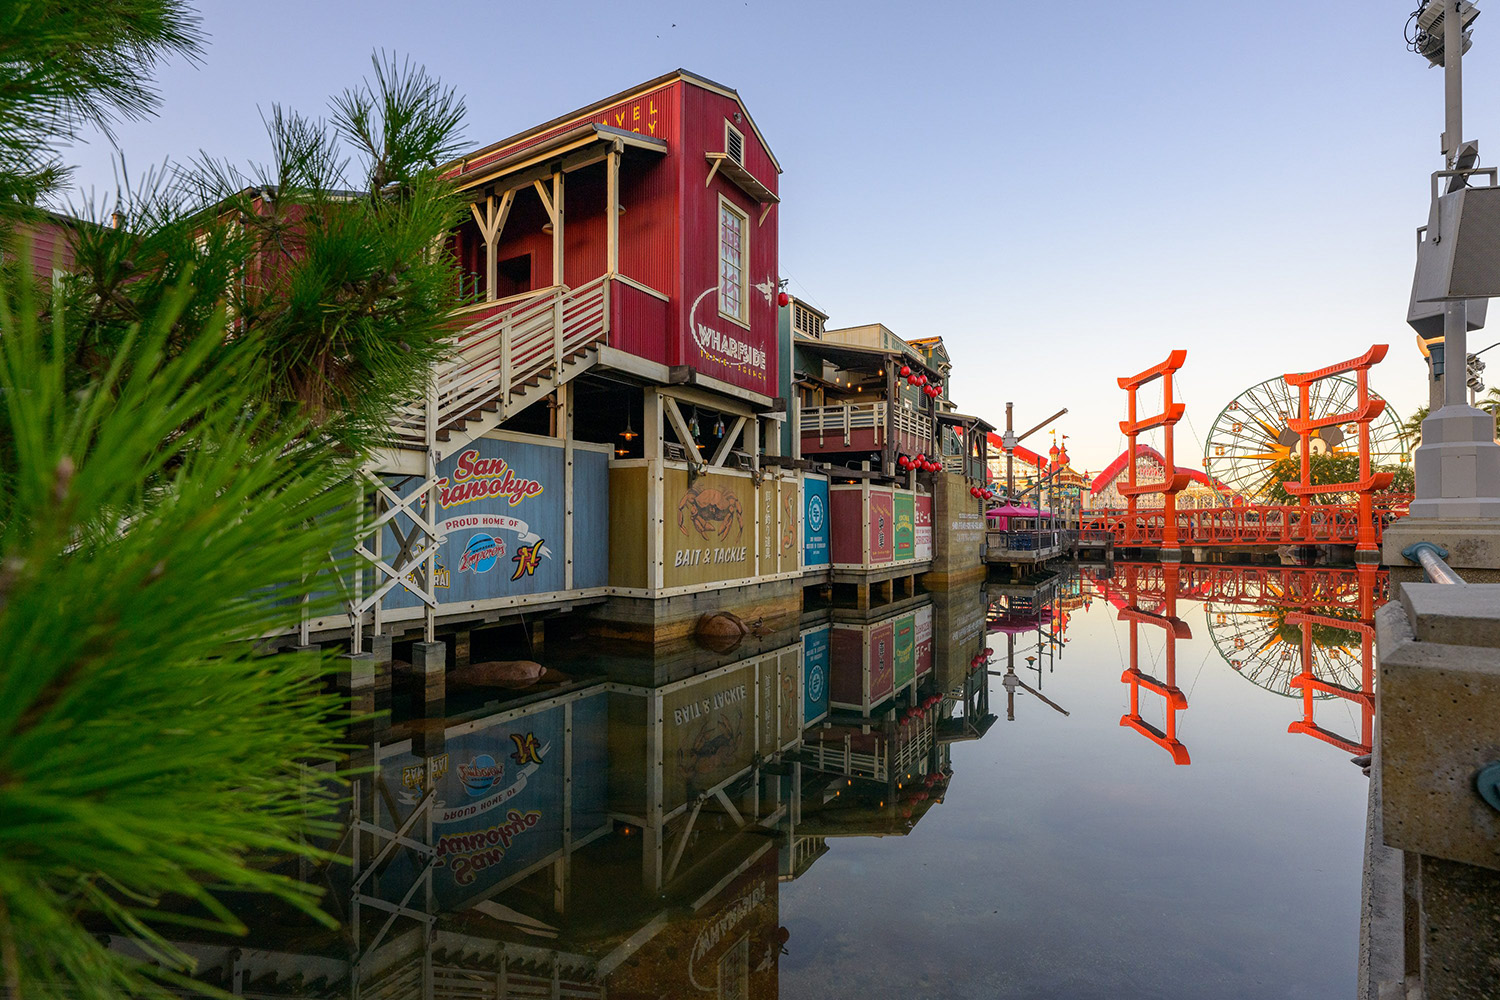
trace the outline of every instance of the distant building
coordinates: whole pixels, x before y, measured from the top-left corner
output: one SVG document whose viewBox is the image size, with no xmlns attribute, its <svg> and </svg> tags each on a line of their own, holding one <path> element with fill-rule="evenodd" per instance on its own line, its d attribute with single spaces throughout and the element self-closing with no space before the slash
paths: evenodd
<svg viewBox="0 0 1500 1000">
<path fill-rule="evenodd" d="M 1230 502 L 1230 490 L 1200 470 L 1177 466 L 1175 471 L 1190 478 L 1189 486 L 1177 495 L 1177 509 L 1203 508 L 1225 506 Z M 1118 491 L 1118 485 L 1128 481 L 1127 453 L 1122 452 L 1109 466 L 1094 478 L 1086 499 L 1090 509 L 1124 509 L 1127 501 Z M 1162 482 L 1166 477 L 1166 462 L 1164 456 L 1151 445 L 1137 444 L 1135 456 L 1137 482 Z M 1147 494 L 1138 498 L 1137 509 L 1160 509 L 1163 503 L 1162 494 Z"/>
</svg>

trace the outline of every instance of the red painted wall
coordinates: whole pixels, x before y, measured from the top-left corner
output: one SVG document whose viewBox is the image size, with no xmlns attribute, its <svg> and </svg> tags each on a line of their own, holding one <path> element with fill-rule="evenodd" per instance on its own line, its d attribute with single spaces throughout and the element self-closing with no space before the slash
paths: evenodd
<svg viewBox="0 0 1500 1000">
<path fill-rule="evenodd" d="M 676 363 L 692 365 L 699 372 L 766 395 L 776 396 L 777 351 L 775 294 L 778 277 L 777 234 L 779 208 L 773 207 L 763 223 L 759 222 L 762 208 L 719 173 L 705 188 L 710 168 L 704 153 L 723 151 L 726 119 L 744 134 L 744 167 L 773 193 L 778 189 L 777 174 L 748 120 L 732 122 L 740 107 L 734 100 L 692 85 L 683 89 L 683 138 L 684 160 L 680 177 L 682 260 L 679 308 L 680 324 Z M 718 315 L 718 221 L 721 195 L 747 214 L 749 329 Z M 715 334 L 754 353 L 753 360 L 735 360 L 736 346 L 726 351 L 715 342 Z"/>
<path fill-rule="evenodd" d="M 816 431 L 804 431 L 802 435 L 802 450 L 805 455 L 879 451 L 881 447 L 877 440 L 877 431 L 873 428 L 850 428 L 849 443 L 845 444 L 843 430 L 829 430 L 824 432 L 821 439 Z"/>
<path fill-rule="evenodd" d="M 662 333 L 623 330 L 618 346 L 664 365 L 688 365 L 705 375 L 769 396 L 776 395 L 777 350 L 775 293 L 778 276 L 778 208 L 773 207 L 762 223 L 760 206 L 720 173 L 707 183 L 710 166 L 704 153 L 723 151 L 726 119 L 744 134 L 744 167 L 773 193 L 779 182 L 770 156 L 734 99 L 681 80 L 493 151 L 465 166 L 467 173 L 590 120 L 667 141 L 665 155 L 627 148 L 621 168 L 620 272 L 668 295 L 672 301 Z M 565 282 L 575 286 L 599 276 L 605 267 L 604 170 L 592 165 L 565 177 Z M 746 214 L 747 324 L 718 314 L 719 209 L 721 196 Z M 530 253 L 532 287 L 551 285 L 551 236 L 540 231 L 546 217 L 534 192 L 518 194 L 497 253 L 501 260 Z M 459 227 L 454 250 L 466 271 L 484 272 L 476 226 L 470 221 Z"/>
<path fill-rule="evenodd" d="M 856 627 L 846 627 L 834 626 L 830 632 L 829 692 L 831 702 L 847 706 L 863 707 L 864 692 L 863 688 L 865 640 L 863 630 Z"/>
<path fill-rule="evenodd" d="M 836 564 L 864 564 L 864 551 L 862 495 L 858 487 L 850 488 L 830 487 L 829 499 L 831 536 L 831 561 Z"/>
</svg>

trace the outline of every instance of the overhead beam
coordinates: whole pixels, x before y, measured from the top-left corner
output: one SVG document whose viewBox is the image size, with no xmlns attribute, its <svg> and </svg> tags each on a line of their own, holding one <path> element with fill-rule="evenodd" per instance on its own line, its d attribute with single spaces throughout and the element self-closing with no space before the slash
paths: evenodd
<svg viewBox="0 0 1500 1000">
<path fill-rule="evenodd" d="M 1065 407 L 1055 413 L 1025 432 L 1016 437 L 1016 442 L 1020 441 L 1051 423 L 1068 412 L 1068 408 Z"/>
<path fill-rule="evenodd" d="M 674 431 L 683 445 L 687 462 L 691 465 L 701 468 L 703 463 L 701 456 L 697 454 L 696 443 L 680 410 L 675 399 L 663 394 L 661 398 L 665 408 L 665 414 Z"/>
</svg>

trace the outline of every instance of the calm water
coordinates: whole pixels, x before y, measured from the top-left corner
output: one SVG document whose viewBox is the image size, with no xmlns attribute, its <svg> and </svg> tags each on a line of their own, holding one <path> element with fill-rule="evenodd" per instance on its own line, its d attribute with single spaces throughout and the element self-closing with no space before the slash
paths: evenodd
<svg viewBox="0 0 1500 1000">
<path fill-rule="evenodd" d="M 399 997 L 431 996 L 724 997 L 1323 998 L 1354 989 L 1366 777 L 1349 760 L 1369 743 L 1359 620 L 1380 600 L 1384 578 L 1335 569 L 1186 567 L 1178 580 L 1158 567 L 1119 565 L 1025 588 L 921 596 L 880 612 L 814 611 L 739 642 L 724 638 L 668 656 L 630 658 L 554 641 L 539 657 L 557 672 L 531 688 L 497 687 L 498 668 L 451 686 L 441 721 L 414 721 L 398 674 L 389 713 L 359 736 L 378 777 L 361 782 L 354 810 L 367 825 L 356 866 L 303 875 L 324 880 L 344 931 L 320 931 L 262 907 L 236 959 L 220 941 L 191 942 L 209 975 L 226 986 L 237 968 L 246 994 L 349 996 Z M 474 643 L 473 660 L 514 655 L 503 637 Z M 405 823 L 401 842 L 375 833 Z"/>
</svg>

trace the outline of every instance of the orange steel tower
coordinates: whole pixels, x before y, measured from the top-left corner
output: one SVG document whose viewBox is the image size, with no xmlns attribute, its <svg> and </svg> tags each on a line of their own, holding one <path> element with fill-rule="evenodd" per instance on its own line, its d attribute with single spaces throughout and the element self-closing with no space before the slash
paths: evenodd
<svg viewBox="0 0 1500 1000">
<path fill-rule="evenodd" d="M 1187 623 L 1176 615 L 1180 565 L 1169 561 L 1161 566 L 1164 579 L 1164 597 L 1159 613 L 1144 611 L 1137 606 L 1137 571 L 1145 567 L 1131 566 L 1127 580 L 1128 605 L 1119 611 L 1118 618 L 1129 623 L 1129 668 L 1122 673 L 1121 682 L 1130 685 L 1130 711 L 1120 719 L 1120 726 L 1132 728 L 1168 751 L 1177 765 L 1190 765 L 1189 751 L 1176 735 L 1176 713 L 1188 708 L 1185 695 L 1176 684 L 1176 639 L 1191 639 L 1191 631 Z M 1144 624 L 1162 627 L 1165 631 L 1165 680 L 1160 680 L 1139 670 L 1139 627 Z M 1159 729 L 1141 718 L 1139 704 L 1141 687 L 1163 697 L 1165 704 L 1165 729 Z"/>
<path fill-rule="evenodd" d="M 1184 416 L 1185 404 L 1173 402 L 1173 377 L 1185 362 L 1186 350 L 1173 350 L 1164 362 L 1134 376 L 1119 378 L 1118 385 L 1128 393 L 1128 419 L 1120 423 L 1120 429 L 1127 437 L 1127 483 L 1117 489 L 1127 500 L 1126 542 L 1137 541 L 1143 534 L 1137 521 L 1137 497 L 1144 494 L 1162 493 L 1164 521 L 1160 556 L 1163 561 L 1176 560 L 1180 554 L 1176 515 L 1175 494 L 1189 485 L 1189 474 L 1176 472 L 1173 443 L 1174 425 Z M 1164 429 L 1164 480 L 1160 482 L 1137 483 L 1136 452 L 1138 434 L 1159 426 Z M 1159 378 L 1164 378 L 1162 412 L 1145 418 L 1137 418 L 1137 390 Z"/>
<path fill-rule="evenodd" d="M 1286 385 L 1299 388 L 1299 417 L 1288 420 L 1288 428 L 1299 434 L 1302 480 L 1285 482 L 1286 492 L 1300 499 L 1303 538 L 1310 541 L 1313 527 L 1309 508 L 1313 494 L 1356 492 L 1358 524 L 1356 558 L 1357 562 L 1379 562 L 1379 546 L 1373 514 L 1373 493 L 1389 486 L 1393 478 L 1392 473 L 1372 473 L 1370 466 L 1370 424 L 1383 413 L 1387 404 L 1383 399 L 1370 399 L 1368 385 L 1368 369 L 1385 357 L 1389 345 L 1373 345 L 1361 356 L 1311 372 L 1283 375 Z M 1311 481 L 1310 463 L 1312 433 L 1320 429 L 1352 422 L 1358 425 L 1359 477 L 1358 482 L 1314 485 Z M 1312 383 L 1351 371 L 1356 372 L 1357 404 L 1354 410 L 1313 417 L 1309 408 Z"/>
</svg>

